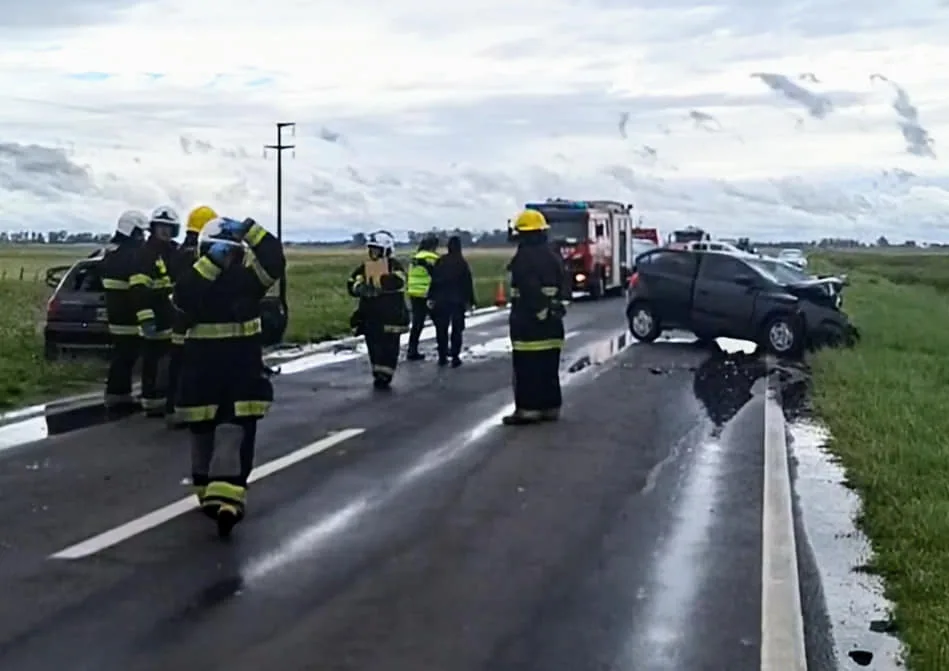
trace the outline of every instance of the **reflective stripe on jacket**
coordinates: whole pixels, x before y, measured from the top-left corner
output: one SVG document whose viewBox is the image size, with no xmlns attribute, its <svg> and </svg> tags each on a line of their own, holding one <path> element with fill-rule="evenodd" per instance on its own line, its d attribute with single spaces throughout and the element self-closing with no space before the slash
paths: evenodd
<svg viewBox="0 0 949 671">
<path fill-rule="evenodd" d="M 407 282 L 406 293 L 410 298 L 422 298 L 427 297 L 431 283 L 431 274 L 434 264 L 439 258 L 439 254 L 425 250 L 417 252 L 412 258 Z"/>
</svg>

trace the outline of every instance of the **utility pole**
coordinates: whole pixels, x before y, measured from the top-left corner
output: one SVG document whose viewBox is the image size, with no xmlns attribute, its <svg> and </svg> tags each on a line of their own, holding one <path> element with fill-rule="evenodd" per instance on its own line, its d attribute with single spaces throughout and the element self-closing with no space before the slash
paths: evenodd
<svg viewBox="0 0 949 671">
<path fill-rule="evenodd" d="M 265 158 L 267 150 L 276 150 L 277 172 L 276 208 L 277 238 L 282 242 L 282 155 L 285 150 L 293 150 L 296 145 L 288 144 L 283 144 L 283 132 L 284 128 L 290 128 L 291 136 L 295 137 L 295 122 L 277 122 L 276 127 L 276 144 L 263 146 Z M 285 309 L 287 306 L 287 285 L 286 272 L 279 279 L 279 295 Z"/>
</svg>

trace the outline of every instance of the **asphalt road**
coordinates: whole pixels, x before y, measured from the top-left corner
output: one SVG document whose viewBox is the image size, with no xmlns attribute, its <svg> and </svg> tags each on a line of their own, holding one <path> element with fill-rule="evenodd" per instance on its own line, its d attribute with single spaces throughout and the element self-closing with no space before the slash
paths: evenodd
<svg viewBox="0 0 949 671">
<path fill-rule="evenodd" d="M 631 345 L 624 330 L 621 300 L 571 305 L 564 362 L 565 406 L 562 422 L 534 427 L 502 427 L 498 421 L 510 402 L 510 363 L 502 348 L 507 328 L 503 315 L 469 329 L 465 367 L 439 370 L 431 361 L 401 365 L 391 394 L 373 391 L 365 360 L 353 358 L 277 377 L 275 409 L 261 425 L 258 460 L 265 474 L 251 487 L 247 518 L 229 542 L 217 539 L 212 523 L 195 511 L 173 510 L 140 519 L 187 496 L 188 436 L 139 417 L 85 428 L 0 452 L 0 668 L 4 671 L 298 670 L 419 671 L 758 670 L 761 630 L 761 536 L 765 384 L 763 364 L 676 342 Z M 327 435 L 348 428 L 352 437 L 329 446 Z M 68 558 L 50 558 L 91 538 Z M 109 537 L 95 537 L 132 522 Z"/>
</svg>

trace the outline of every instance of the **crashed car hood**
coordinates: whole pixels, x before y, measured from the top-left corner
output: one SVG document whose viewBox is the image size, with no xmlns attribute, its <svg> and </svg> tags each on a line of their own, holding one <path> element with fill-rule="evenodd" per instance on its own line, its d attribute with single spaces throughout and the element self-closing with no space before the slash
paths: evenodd
<svg viewBox="0 0 949 671">
<path fill-rule="evenodd" d="M 826 277 L 787 283 L 786 288 L 806 291 L 816 289 L 829 289 L 834 293 L 840 293 L 846 284 L 846 278 L 835 277 Z"/>
</svg>

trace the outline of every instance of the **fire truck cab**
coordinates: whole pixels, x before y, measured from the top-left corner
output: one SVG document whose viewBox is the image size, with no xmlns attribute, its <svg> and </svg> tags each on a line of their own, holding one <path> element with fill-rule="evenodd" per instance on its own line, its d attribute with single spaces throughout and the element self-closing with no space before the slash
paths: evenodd
<svg viewBox="0 0 949 671">
<path fill-rule="evenodd" d="M 632 205 L 608 200 L 588 200 L 578 201 L 555 198 L 541 202 L 527 203 L 524 208 L 536 210 L 544 215 L 550 227 L 548 235 L 551 243 L 563 259 L 570 291 L 588 294 L 594 300 L 606 295 L 620 295 L 631 270 L 633 258 L 633 228 Z"/>
</svg>

